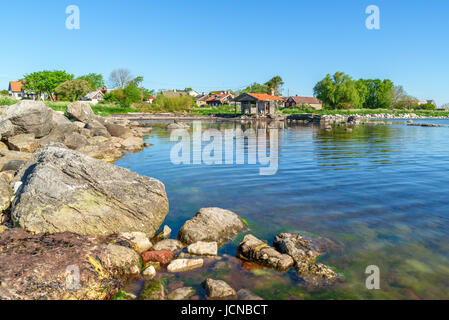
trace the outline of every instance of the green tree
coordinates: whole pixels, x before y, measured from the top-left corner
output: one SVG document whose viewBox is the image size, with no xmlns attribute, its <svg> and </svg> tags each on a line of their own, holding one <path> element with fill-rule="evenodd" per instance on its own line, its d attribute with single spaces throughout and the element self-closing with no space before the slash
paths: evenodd
<svg viewBox="0 0 449 320">
<path fill-rule="evenodd" d="M 27 92 L 33 92 L 40 95 L 44 93 L 48 97 L 52 100 L 52 95 L 56 87 L 65 82 L 73 79 L 75 76 L 64 71 L 50 71 L 46 70 L 25 75 L 23 80 L 24 84 L 24 90 Z"/>
<path fill-rule="evenodd" d="M 92 73 L 78 77 L 79 80 L 84 80 L 88 82 L 92 90 L 93 91 L 99 89 L 105 88 L 106 86 L 103 76 L 104 75 L 93 73 Z"/>
<path fill-rule="evenodd" d="M 269 94 L 270 90 L 268 86 L 263 84 L 255 83 L 252 84 L 243 90 L 242 89 L 240 93 L 258 93 Z"/>
<path fill-rule="evenodd" d="M 125 97 L 125 99 L 121 101 L 122 106 L 127 107 L 129 107 L 134 103 L 140 102 L 142 98 L 142 94 L 141 89 L 134 85 L 130 85 L 123 89 L 123 93 Z"/>
<path fill-rule="evenodd" d="M 61 100 L 72 101 L 77 101 L 91 91 L 91 86 L 87 81 L 78 79 L 76 80 L 70 80 L 65 82 L 61 84 L 55 88 L 55 93 Z"/>
<path fill-rule="evenodd" d="M 350 76 L 338 71 L 333 76 L 327 75 L 322 81 L 318 82 L 314 88 L 314 93 L 317 98 L 321 100 L 326 108 L 335 109 L 349 109 L 360 108 L 362 100 L 359 91 L 363 92 L 365 90 L 361 84 L 357 84 Z"/>
<path fill-rule="evenodd" d="M 368 89 L 363 106 L 364 108 L 377 109 L 375 108 L 385 109 L 390 108 L 392 104 L 393 98 L 393 89 L 394 87 L 393 82 L 387 79 L 384 80 L 376 79 L 361 80 L 358 81 L 362 81 Z"/>
<path fill-rule="evenodd" d="M 281 95 L 282 93 L 282 86 L 285 84 L 280 76 L 275 76 L 267 82 L 265 84 L 268 88 L 269 94 L 274 93 L 274 95 Z"/>
<path fill-rule="evenodd" d="M 415 108 L 415 109 L 420 110 L 436 110 L 436 106 L 434 104 L 430 103 L 425 103 L 427 104 L 421 104 L 416 107 Z"/>
</svg>

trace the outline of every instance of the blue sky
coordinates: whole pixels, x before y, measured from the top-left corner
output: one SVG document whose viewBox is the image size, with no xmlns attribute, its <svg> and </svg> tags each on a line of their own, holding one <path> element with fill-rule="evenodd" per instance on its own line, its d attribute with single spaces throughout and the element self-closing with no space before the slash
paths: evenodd
<svg viewBox="0 0 449 320">
<path fill-rule="evenodd" d="M 449 1 L 443 0 L 328 0 L 279 0 L 275 1 L 255 0 L 177 0 L 154 1 L 150 0 L 41 0 L 25 0 L 8 2 L 1 0 L 0 15 L 0 88 L 6 88 L 9 80 L 15 80 L 28 73 L 44 69 L 63 69 L 76 75 L 93 72 L 103 74 L 106 79 L 114 68 L 129 68 L 134 75 L 142 75 L 145 79 L 144 85 L 151 89 L 192 87 L 199 91 L 242 88 L 252 82 L 264 82 L 275 75 L 281 75 L 285 83 L 285 93 L 312 96 L 314 85 L 328 73 L 343 71 L 356 78 L 389 78 L 398 84 L 402 84 L 408 93 L 419 98 L 434 98 L 438 104 L 449 103 Z M 365 8 L 372 3 L 380 8 L 381 30 L 368 30 L 365 26 Z M 81 13 L 81 30 L 65 29 L 66 7 L 73 4 L 79 6 Z"/>
</svg>

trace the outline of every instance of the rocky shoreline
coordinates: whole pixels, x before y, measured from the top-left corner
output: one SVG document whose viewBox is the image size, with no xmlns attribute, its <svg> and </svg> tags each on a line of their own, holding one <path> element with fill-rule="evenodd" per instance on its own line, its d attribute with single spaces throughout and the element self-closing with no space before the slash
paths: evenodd
<svg viewBox="0 0 449 320">
<path fill-rule="evenodd" d="M 40 102 L 22 101 L 17 104 L 3 109 L 0 118 L 0 204 L 1 208 L 0 241 L 0 299 L 111 299 L 118 296 L 128 299 L 188 299 L 196 295 L 192 287 L 177 288 L 169 292 L 157 278 L 159 272 L 178 273 L 203 268 L 206 258 L 219 258 L 219 248 L 241 234 L 246 234 L 238 246 L 236 255 L 238 259 L 283 272 L 294 268 L 298 276 L 311 285 L 318 286 L 331 285 L 341 278 L 332 268 L 314 261 L 321 253 L 310 241 L 295 233 L 278 234 L 271 245 L 252 234 L 244 219 L 232 211 L 219 208 L 202 208 L 184 224 L 175 238 L 171 238 L 171 229 L 163 223 L 169 211 L 169 204 L 163 183 L 153 178 L 143 176 L 111 164 L 125 153 L 141 151 L 145 145 L 143 138 L 152 131 L 143 124 L 124 119 L 103 118 L 95 116 L 87 103 L 76 102 L 68 106 L 65 114 L 53 111 Z M 220 279 L 211 279 L 205 274 L 201 285 L 207 299 L 261 299 L 245 288 L 233 288 Z M 138 298 L 123 291 L 124 285 L 137 277 L 147 280 Z"/>
</svg>

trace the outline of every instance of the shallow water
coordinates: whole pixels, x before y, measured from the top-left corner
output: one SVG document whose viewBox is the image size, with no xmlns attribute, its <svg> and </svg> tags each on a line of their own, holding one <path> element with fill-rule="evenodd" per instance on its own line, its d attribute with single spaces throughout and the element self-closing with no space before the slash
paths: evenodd
<svg viewBox="0 0 449 320">
<path fill-rule="evenodd" d="M 199 208 L 213 206 L 229 209 L 241 215 L 249 224 L 252 234 L 271 243 L 276 233 L 296 231 L 329 239 L 332 245 L 329 253 L 320 258 L 320 262 L 330 265 L 344 275 L 343 283 L 327 288 L 309 288 L 293 272 L 281 273 L 244 264 L 234 258 L 236 245 L 243 236 L 220 249 L 219 255 L 228 254 L 221 263 L 209 260 L 205 268 L 175 275 L 161 274 L 170 289 L 185 284 L 198 288 L 206 276 L 225 280 L 237 289 L 246 288 L 267 299 L 449 299 L 449 217 L 448 212 L 449 170 L 449 127 L 407 127 L 402 120 L 389 125 L 373 125 L 359 126 L 350 133 L 341 128 L 328 132 L 317 127 L 292 125 L 279 129 L 278 159 L 279 169 L 276 175 L 259 175 L 260 165 L 175 165 L 170 162 L 170 151 L 176 142 L 170 142 L 170 133 L 163 127 L 155 126 L 148 142 L 153 144 L 141 153 L 127 155 L 116 163 L 141 174 L 157 178 L 165 184 L 170 204 L 170 212 L 165 220 L 175 235 L 184 222 L 193 216 Z M 365 268 L 370 265 L 377 265 L 380 269 L 380 290 L 367 290 Z M 202 126 L 220 129 L 242 127 L 242 124 L 202 122 Z M 449 125 L 449 120 L 418 120 L 414 122 L 427 122 Z M 198 297 L 203 298 L 199 289 Z"/>
</svg>

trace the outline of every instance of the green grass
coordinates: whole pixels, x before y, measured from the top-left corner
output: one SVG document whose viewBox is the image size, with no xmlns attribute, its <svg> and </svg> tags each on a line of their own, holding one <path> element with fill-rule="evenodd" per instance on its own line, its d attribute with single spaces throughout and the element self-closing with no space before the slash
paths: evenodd
<svg viewBox="0 0 449 320">
<path fill-rule="evenodd" d="M 9 106 L 17 103 L 19 101 L 8 96 L 2 95 L 0 95 L 0 106 Z"/>
<path fill-rule="evenodd" d="M 129 108 L 125 108 L 118 105 L 112 104 L 98 104 L 96 105 L 91 105 L 93 111 L 96 115 L 105 116 L 109 116 L 110 114 L 127 113 L 132 112 L 136 112 L 136 110 Z M 65 112 L 67 105 L 71 103 L 69 102 L 56 102 L 46 101 L 45 104 L 49 107 L 56 111 L 61 111 Z"/>
</svg>

